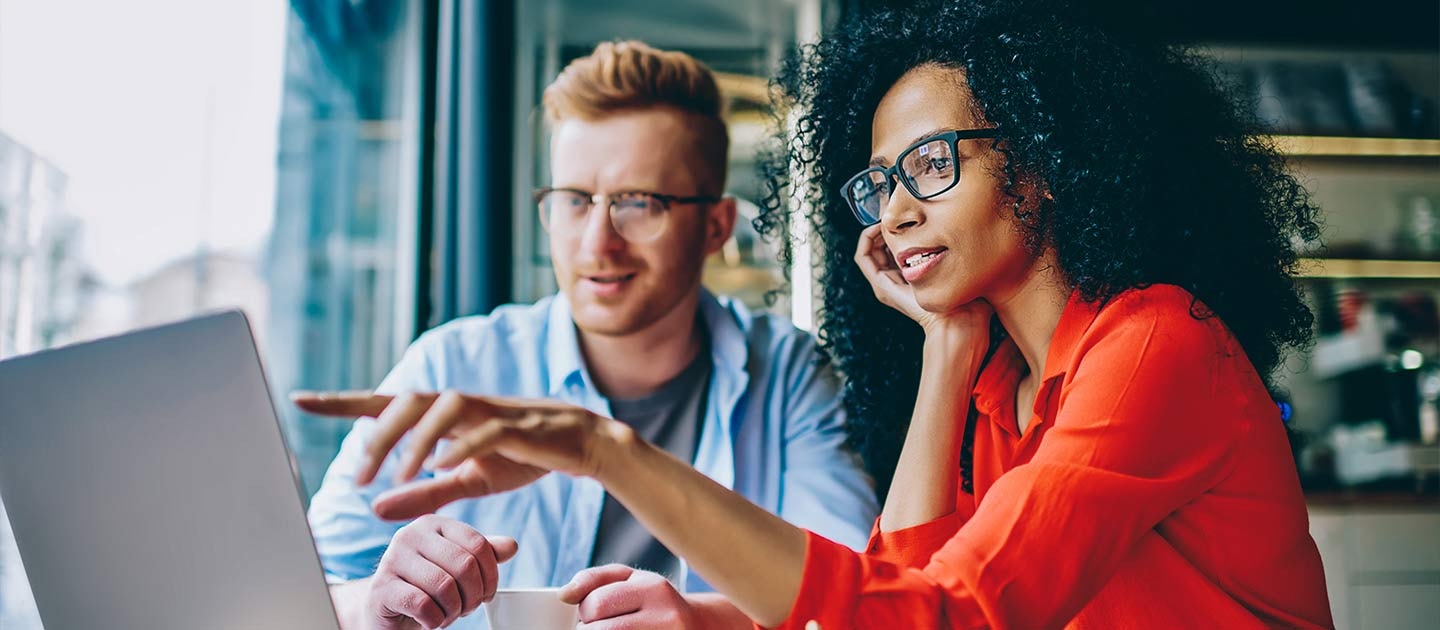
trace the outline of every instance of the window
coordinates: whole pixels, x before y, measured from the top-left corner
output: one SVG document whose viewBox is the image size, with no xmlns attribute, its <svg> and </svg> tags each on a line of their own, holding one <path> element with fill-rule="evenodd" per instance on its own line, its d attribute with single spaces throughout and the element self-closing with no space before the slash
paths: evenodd
<svg viewBox="0 0 1440 630">
<path fill-rule="evenodd" d="M 240 307 L 251 317 L 275 394 L 298 388 L 373 388 L 414 334 L 417 178 L 421 3 L 393 0 L 356 2 L 180 0 L 0 0 L 0 358 L 223 308 Z M 279 405 L 306 489 L 313 494 L 349 425 L 305 416 Z M 0 505 L 0 628 L 30 630 L 42 627 Z"/>
</svg>

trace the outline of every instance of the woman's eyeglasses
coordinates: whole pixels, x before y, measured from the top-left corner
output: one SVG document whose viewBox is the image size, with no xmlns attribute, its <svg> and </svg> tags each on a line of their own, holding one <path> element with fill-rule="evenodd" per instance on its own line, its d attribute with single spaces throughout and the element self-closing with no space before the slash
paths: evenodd
<svg viewBox="0 0 1440 630">
<path fill-rule="evenodd" d="M 882 210 L 888 205 L 893 189 L 893 183 L 897 178 L 916 200 L 930 199 L 952 189 L 959 181 L 956 144 L 959 140 L 998 137 L 998 131 L 994 128 L 948 131 L 923 139 L 901 152 L 892 167 L 875 166 L 864 170 L 849 179 L 842 189 L 842 193 L 859 221 L 866 226 L 880 223 Z"/>
</svg>

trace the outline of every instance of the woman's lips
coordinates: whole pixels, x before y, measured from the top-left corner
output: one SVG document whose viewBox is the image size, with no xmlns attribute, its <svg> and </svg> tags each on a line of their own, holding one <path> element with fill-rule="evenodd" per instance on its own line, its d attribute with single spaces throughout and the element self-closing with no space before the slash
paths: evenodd
<svg viewBox="0 0 1440 630">
<path fill-rule="evenodd" d="M 921 280 L 939 265 L 948 252 L 947 248 L 917 248 L 904 251 L 897 261 L 903 278 L 910 284 L 914 284 Z"/>
</svg>

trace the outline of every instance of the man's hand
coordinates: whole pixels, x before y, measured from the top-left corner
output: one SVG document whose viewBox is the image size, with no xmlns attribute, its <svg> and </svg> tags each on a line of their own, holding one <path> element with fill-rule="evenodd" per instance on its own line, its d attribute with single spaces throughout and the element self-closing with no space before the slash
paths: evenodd
<svg viewBox="0 0 1440 630">
<path fill-rule="evenodd" d="M 370 628 L 377 630 L 405 630 L 442 628 L 473 612 L 483 603 L 493 598 L 497 589 L 498 565 L 514 556 L 518 550 L 516 540 L 506 537 L 486 538 L 470 527 L 452 519 L 428 514 L 399 530 L 381 559 L 364 602 L 364 615 Z"/>
<path fill-rule="evenodd" d="M 568 603 L 578 603 L 581 623 L 576 630 L 645 630 L 747 628 L 753 627 L 749 619 L 718 595 L 702 599 L 691 599 L 679 593 L 662 575 L 617 564 L 612 564 L 580 571 L 560 592 L 561 599 Z"/>
</svg>

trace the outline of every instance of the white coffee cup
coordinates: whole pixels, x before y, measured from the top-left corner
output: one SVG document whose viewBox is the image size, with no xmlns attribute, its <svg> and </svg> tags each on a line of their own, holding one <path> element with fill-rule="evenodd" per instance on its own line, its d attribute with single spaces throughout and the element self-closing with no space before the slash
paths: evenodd
<svg viewBox="0 0 1440 630">
<path fill-rule="evenodd" d="M 520 588 L 516 589 L 499 589 L 494 598 L 484 606 L 492 630 L 572 630 L 579 622 L 577 606 L 560 601 L 558 588 Z"/>
</svg>

